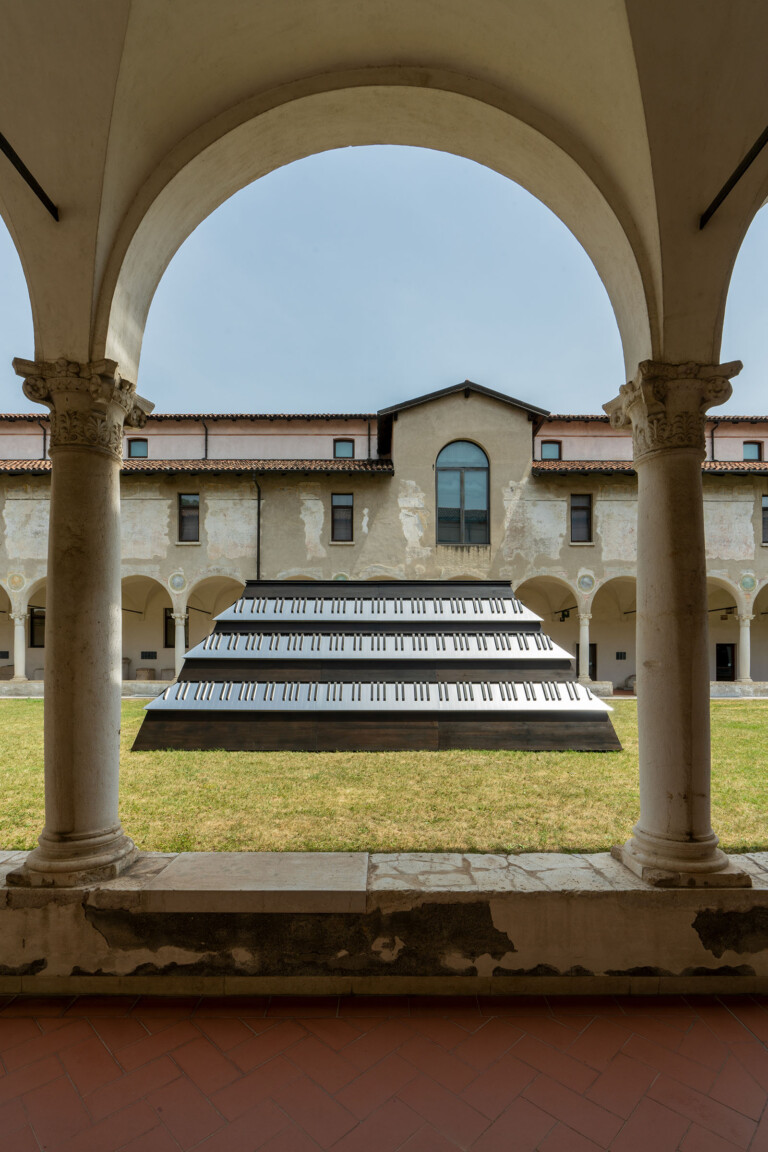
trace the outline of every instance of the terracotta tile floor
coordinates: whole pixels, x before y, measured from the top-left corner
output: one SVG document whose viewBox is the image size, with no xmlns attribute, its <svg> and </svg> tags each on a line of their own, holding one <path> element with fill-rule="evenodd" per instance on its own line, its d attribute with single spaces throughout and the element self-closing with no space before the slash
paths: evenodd
<svg viewBox="0 0 768 1152">
<path fill-rule="evenodd" d="M 0 999 L 0 1152 L 318 1152 L 450 1152 L 459 1148 L 483 1152 L 591 1152 L 600 1148 L 622 1152 L 768 1152 L 768 997 L 584 998 L 278 998 L 186 999 L 97 997 Z"/>
</svg>

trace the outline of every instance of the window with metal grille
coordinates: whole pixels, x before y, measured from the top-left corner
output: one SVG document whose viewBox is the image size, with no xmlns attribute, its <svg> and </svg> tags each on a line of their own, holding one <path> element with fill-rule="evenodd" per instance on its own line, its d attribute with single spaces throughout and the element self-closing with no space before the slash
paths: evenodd
<svg viewBox="0 0 768 1152">
<path fill-rule="evenodd" d="M 147 650 L 141 652 L 140 656 L 142 660 L 157 660 L 157 651 Z"/>
<path fill-rule="evenodd" d="M 436 463 L 437 528 L 437 543 L 444 545 L 486 545 L 490 542 L 489 529 L 489 463 L 485 452 L 475 443 L 464 441 L 455 441 L 444 447 L 438 455 Z"/>
<path fill-rule="evenodd" d="M 627 656 L 626 651 L 616 651 L 616 660 L 621 661 L 626 660 Z"/>
<path fill-rule="evenodd" d="M 353 508 L 354 498 L 352 494 L 332 494 L 332 512 L 331 541 L 336 542 L 353 542 Z"/>
<path fill-rule="evenodd" d="M 592 542 L 592 494 L 572 494 L 570 498 L 570 516 L 571 542 L 576 543 Z"/>
<path fill-rule="evenodd" d="M 199 542 L 199 511 L 200 499 L 199 494 L 180 494 L 178 496 L 178 541 L 183 542 Z"/>
</svg>

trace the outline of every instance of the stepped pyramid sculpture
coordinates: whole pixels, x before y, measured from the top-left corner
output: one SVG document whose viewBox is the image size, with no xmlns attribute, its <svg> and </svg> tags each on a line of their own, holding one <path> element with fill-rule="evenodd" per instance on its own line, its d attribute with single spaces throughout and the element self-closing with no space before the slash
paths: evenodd
<svg viewBox="0 0 768 1152">
<path fill-rule="evenodd" d="M 133 749 L 323 750 L 520 749 L 618 750 L 620 746 L 609 717 L 610 707 L 573 679 L 570 656 L 541 632 L 541 619 L 516 600 L 508 583 L 492 581 L 391 581 L 299 582 L 249 581 L 241 598 L 217 618 L 212 634 L 188 652 L 178 681 L 149 704 Z"/>
</svg>

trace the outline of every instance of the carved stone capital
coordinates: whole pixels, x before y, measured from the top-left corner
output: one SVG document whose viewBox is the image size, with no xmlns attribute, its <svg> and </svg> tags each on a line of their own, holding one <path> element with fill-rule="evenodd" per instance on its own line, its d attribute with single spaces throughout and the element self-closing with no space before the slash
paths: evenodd
<svg viewBox="0 0 768 1152">
<path fill-rule="evenodd" d="M 25 624 L 28 619 L 28 612 L 10 612 L 10 619 L 16 623 Z"/>
<path fill-rule="evenodd" d="M 82 363 L 65 360 L 31 362 L 16 358 L 13 362 L 15 373 L 24 378 L 23 391 L 28 399 L 46 405 L 50 411 L 50 445 L 52 453 L 61 447 L 94 450 L 122 460 L 123 425 L 142 427 L 154 405 L 137 395 L 135 385 L 121 377 L 116 362 L 111 360 Z"/>
<path fill-rule="evenodd" d="M 731 395 L 730 379 L 741 371 L 742 365 L 740 361 L 719 365 L 693 363 L 671 364 L 647 360 L 640 363 L 635 378 L 620 388 L 619 396 L 603 406 L 613 428 L 632 427 L 635 462 L 639 463 L 665 450 L 685 450 L 697 452 L 704 459 L 706 411 L 710 406 L 724 403 Z"/>
<path fill-rule="evenodd" d="M 184 613 L 172 613 L 172 618 L 177 625 L 182 624 L 186 624 L 188 619 L 188 615 Z"/>
<path fill-rule="evenodd" d="M 591 613 L 585 613 L 579 613 L 578 615 L 579 621 L 590 621 L 592 617 Z"/>
<path fill-rule="evenodd" d="M 754 614 L 744 613 L 738 615 L 738 620 L 741 626 L 748 626 L 754 618 Z"/>
</svg>

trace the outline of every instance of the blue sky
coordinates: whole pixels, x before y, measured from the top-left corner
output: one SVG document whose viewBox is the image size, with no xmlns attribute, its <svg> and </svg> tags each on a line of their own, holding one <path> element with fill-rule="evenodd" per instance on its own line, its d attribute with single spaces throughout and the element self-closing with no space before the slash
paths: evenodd
<svg viewBox="0 0 768 1152">
<path fill-rule="evenodd" d="M 625 380 L 620 340 L 607 295 L 584 250 L 557 218 L 519 186 L 481 165 L 443 153 L 412 148 L 370 147 L 345 149 L 313 156 L 274 172 L 237 194 L 203 223 L 179 250 L 160 284 L 149 314 L 138 381 L 139 389 L 161 411 L 368 411 L 469 378 L 554 411 L 597 412 Z M 764 383 L 768 378 L 768 211 L 756 219 L 737 262 L 728 303 L 721 359 L 741 358 L 746 365 L 724 412 L 765 413 Z M 32 412 L 9 365 L 13 355 L 33 356 L 31 320 L 21 269 L 7 232 L 0 226 L 0 409 Z"/>
</svg>

